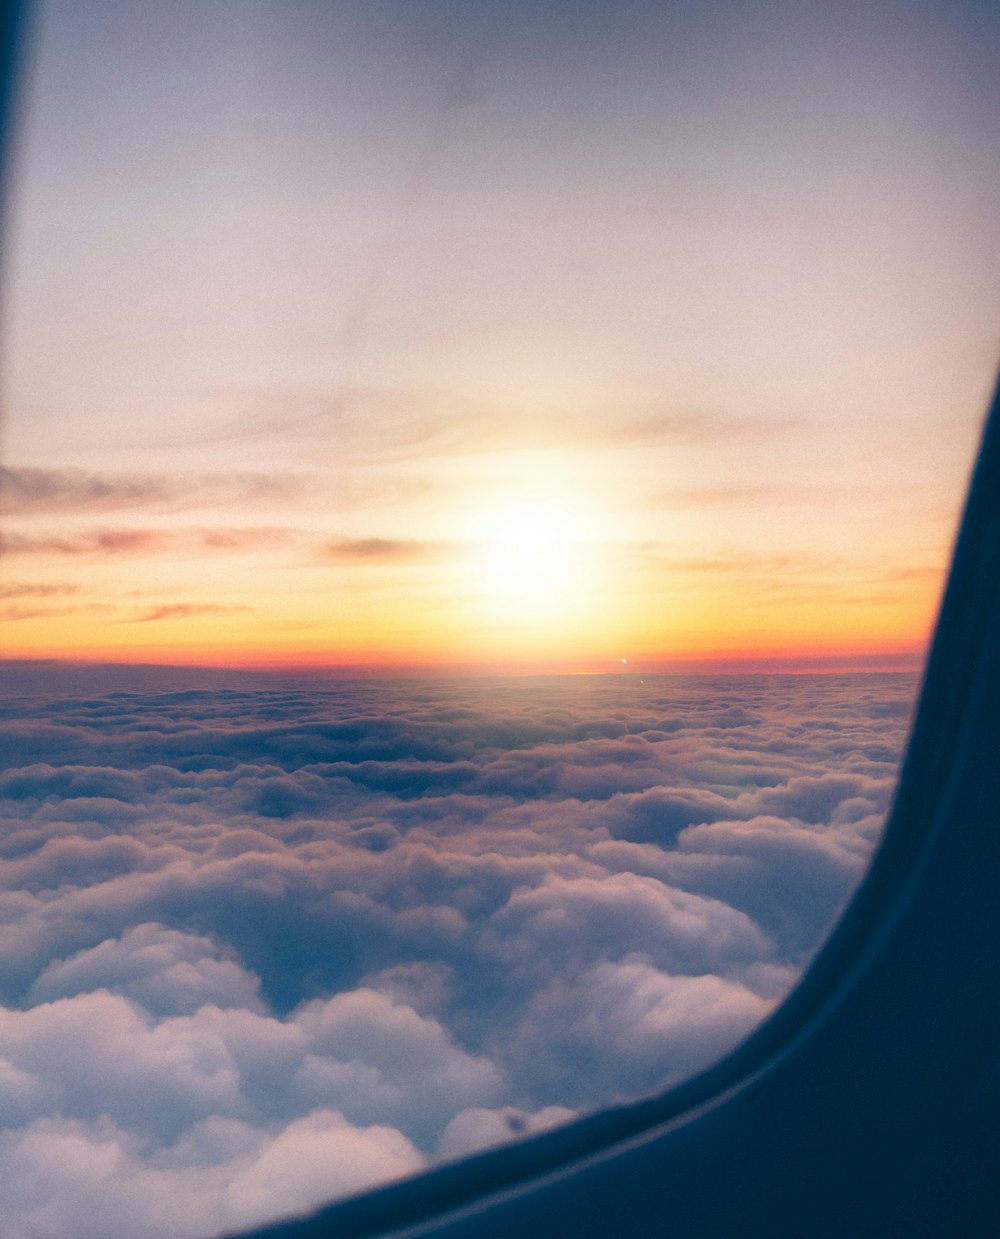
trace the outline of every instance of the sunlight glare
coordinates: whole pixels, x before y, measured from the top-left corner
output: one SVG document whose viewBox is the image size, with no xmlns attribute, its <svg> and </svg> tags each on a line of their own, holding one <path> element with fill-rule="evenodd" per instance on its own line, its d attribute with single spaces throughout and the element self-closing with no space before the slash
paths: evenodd
<svg viewBox="0 0 1000 1239">
<path fill-rule="evenodd" d="M 595 543 L 587 536 L 589 522 L 585 513 L 562 501 L 545 496 L 524 495 L 501 502 L 482 513 L 474 522 L 472 548 L 476 591 L 497 617 L 506 622 L 533 623 L 571 618 L 580 610 L 597 569 Z"/>
</svg>

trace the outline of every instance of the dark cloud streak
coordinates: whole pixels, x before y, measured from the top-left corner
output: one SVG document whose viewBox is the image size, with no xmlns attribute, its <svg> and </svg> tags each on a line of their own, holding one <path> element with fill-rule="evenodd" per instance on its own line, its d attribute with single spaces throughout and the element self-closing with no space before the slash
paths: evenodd
<svg viewBox="0 0 1000 1239">
<path fill-rule="evenodd" d="M 225 552 L 242 553 L 288 546 L 296 539 L 295 532 L 285 527 L 256 527 L 208 528 L 173 530 L 158 528 L 104 528 L 69 534 L 10 532 L 0 537 L 0 554 L 7 556 L 24 555 L 62 557 L 204 553 Z"/>
<path fill-rule="evenodd" d="M 332 541 L 321 548 L 320 555 L 324 561 L 332 563 L 350 563 L 373 562 L 399 563 L 416 562 L 446 558 L 453 554 L 462 545 L 450 542 L 374 538 L 346 539 Z"/>
<path fill-rule="evenodd" d="M 248 503 L 294 499 L 314 483 L 297 474 L 233 474 L 164 476 L 93 473 L 71 468 L 51 469 L 0 466 L 0 514 L 19 516 L 55 513 L 105 512 L 132 509 L 172 511 L 233 503 Z"/>
<path fill-rule="evenodd" d="M 77 591 L 80 586 L 73 584 L 46 584 L 14 583 L 4 584 L 0 583 L 0 598 L 47 598 L 65 596 Z"/>
</svg>

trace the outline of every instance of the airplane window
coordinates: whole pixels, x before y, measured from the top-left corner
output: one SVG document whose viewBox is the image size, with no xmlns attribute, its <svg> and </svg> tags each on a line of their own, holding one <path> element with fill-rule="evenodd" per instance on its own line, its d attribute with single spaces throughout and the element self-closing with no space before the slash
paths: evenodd
<svg viewBox="0 0 1000 1239">
<path fill-rule="evenodd" d="M 716 1061 L 778 1007 L 820 947 L 865 871 L 888 809 L 995 358 L 997 108 L 989 53 L 998 18 L 986 4 L 617 4 L 185 0 L 160 8 L 101 0 L 53 0 L 34 9 L 4 236 L 3 681 L 0 1215 L 18 1238 L 210 1237 L 257 1226 L 673 1086 Z"/>
</svg>

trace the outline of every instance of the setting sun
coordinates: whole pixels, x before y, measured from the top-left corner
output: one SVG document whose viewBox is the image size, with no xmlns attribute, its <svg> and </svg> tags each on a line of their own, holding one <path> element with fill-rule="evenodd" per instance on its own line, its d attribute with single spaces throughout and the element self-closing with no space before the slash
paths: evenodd
<svg viewBox="0 0 1000 1239">
<path fill-rule="evenodd" d="M 470 570 L 485 606 L 500 612 L 507 621 L 522 623 L 559 618 L 579 608 L 596 571 L 596 549 L 585 539 L 586 527 L 583 515 L 556 501 L 536 496 L 519 496 L 488 509 L 473 519 Z"/>
</svg>

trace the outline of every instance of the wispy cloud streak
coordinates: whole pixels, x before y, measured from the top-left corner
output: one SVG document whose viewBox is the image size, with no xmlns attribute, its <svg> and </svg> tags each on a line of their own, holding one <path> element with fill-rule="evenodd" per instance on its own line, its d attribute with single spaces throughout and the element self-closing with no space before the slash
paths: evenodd
<svg viewBox="0 0 1000 1239">
<path fill-rule="evenodd" d="M 61 557 L 110 556 L 204 553 L 241 553 L 285 547 L 295 540 L 295 532 L 286 527 L 259 527 L 201 528 L 174 530 L 159 528 L 108 528 L 66 533 L 26 533 L 12 531 L 0 536 L 0 554 L 7 556 L 25 555 Z"/>
<path fill-rule="evenodd" d="M 250 612 L 251 608 L 246 606 L 237 606 L 217 604 L 165 604 L 151 608 L 143 614 L 135 617 L 129 622 L 143 623 L 179 620 L 198 617 L 227 615 Z"/>
<path fill-rule="evenodd" d="M 366 538 L 336 540 L 325 544 L 320 550 L 320 557 L 327 562 L 338 563 L 372 562 L 379 563 L 406 563 L 447 558 L 454 554 L 461 544 L 447 541 L 427 541 L 412 539 L 388 539 L 372 537 Z"/>
<path fill-rule="evenodd" d="M 79 513 L 139 510 L 173 511 L 229 504 L 295 500 L 316 483 L 295 474 L 206 474 L 175 477 L 96 473 L 71 468 L 51 469 L 0 466 L 0 514 L 18 516 L 58 513 Z"/>
</svg>

